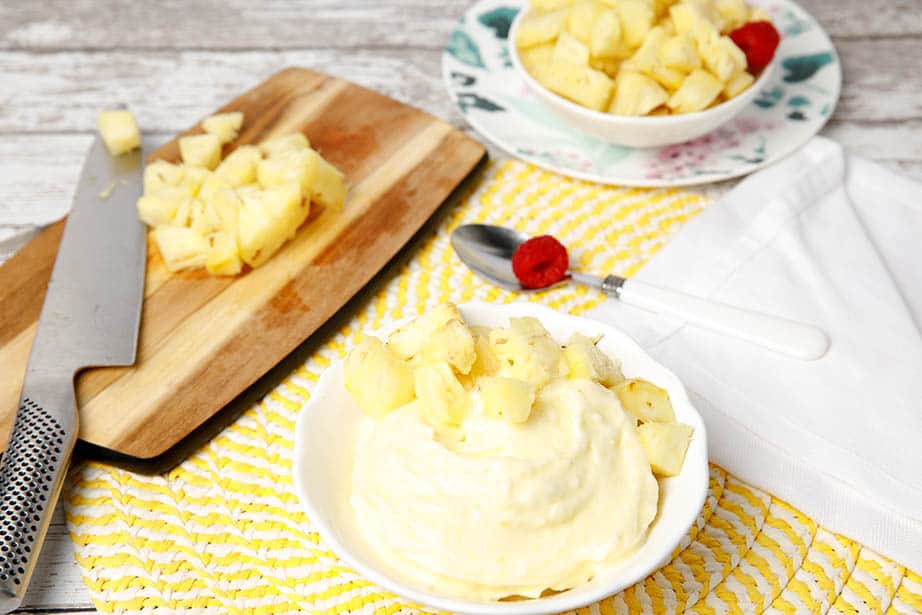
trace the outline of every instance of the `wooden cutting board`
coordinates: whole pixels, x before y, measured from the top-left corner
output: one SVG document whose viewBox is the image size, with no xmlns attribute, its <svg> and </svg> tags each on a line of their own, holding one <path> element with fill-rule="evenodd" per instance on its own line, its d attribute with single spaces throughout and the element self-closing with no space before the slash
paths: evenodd
<svg viewBox="0 0 922 615">
<path fill-rule="evenodd" d="M 162 455 L 262 376 L 330 318 L 390 260 L 486 156 L 483 146 L 435 117 L 347 81 L 305 69 L 289 67 L 219 110 L 245 112 L 245 122 L 239 138 L 224 150 L 294 131 L 303 131 L 317 150 L 346 174 L 350 190 L 343 212 L 314 210 L 304 228 L 264 266 L 232 278 L 210 277 L 202 271 L 169 274 L 149 240 L 147 275 L 136 366 L 125 368 L 100 368 L 83 371 L 75 380 L 83 441 L 131 457 L 149 459 Z M 29 352 L 64 221 L 47 228 L 0 269 L 0 439 L 4 446 L 14 416 Z M 151 154 L 150 159 L 179 160 L 177 138 Z"/>
</svg>

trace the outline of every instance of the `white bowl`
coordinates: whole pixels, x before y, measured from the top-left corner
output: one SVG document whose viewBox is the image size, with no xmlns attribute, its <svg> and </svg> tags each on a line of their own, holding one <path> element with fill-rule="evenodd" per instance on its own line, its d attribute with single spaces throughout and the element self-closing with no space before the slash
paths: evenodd
<svg viewBox="0 0 922 615">
<path fill-rule="evenodd" d="M 625 376 L 645 378 L 666 389 L 671 397 L 677 419 L 692 426 L 694 432 L 680 476 L 659 480 L 661 489 L 658 513 L 642 546 L 627 559 L 601 572 L 592 581 L 556 595 L 515 602 L 466 600 L 442 596 L 418 587 L 374 553 L 356 526 L 349 498 L 354 448 L 361 422 L 371 420 L 362 413 L 343 387 L 342 361 L 337 361 L 326 370 L 317 383 L 309 403 L 298 417 L 295 436 L 293 483 L 308 517 L 327 545 L 350 567 L 372 582 L 407 599 L 437 609 L 458 613 L 483 615 L 496 614 L 535 615 L 560 612 L 588 605 L 638 582 L 668 562 L 672 553 L 700 513 L 709 487 L 705 428 L 700 416 L 692 406 L 683 386 L 676 376 L 649 356 L 627 335 L 598 321 L 566 315 L 531 303 L 520 302 L 506 305 L 471 303 L 459 306 L 467 323 L 491 326 L 505 326 L 509 316 L 532 316 L 538 318 L 557 340 L 564 340 L 577 331 L 589 336 L 604 334 L 599 346 L 607 353 L 621 359 Z"/>
<path fill-rule="evenodd" d="M 777 52 L 770 63 L 751 86 L 737 96 L 713 107 L 699 112 L 659 116 L 628 116 L 599 112 L 577 104 L 547 89 L 531 76 L 522 64 L 515 41 L 518 26 L 527 10 L 523 9 L 518 13 L 511 26 L 508 38 L 509 53 L 515 68 L 529 88 L 545 106 L 572 127 L 588 135 L 610 143 L 633 147 L 658 147 L 689 141 L 712 131 L 733 118 L 749 105 L 763 87 L 770 81 L 778 56 Z"/>
</svg>

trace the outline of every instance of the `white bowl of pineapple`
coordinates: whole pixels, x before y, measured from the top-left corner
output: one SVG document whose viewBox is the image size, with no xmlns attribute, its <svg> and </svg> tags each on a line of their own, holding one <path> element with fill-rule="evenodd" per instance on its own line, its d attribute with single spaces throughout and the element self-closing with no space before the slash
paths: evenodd
<svg viewBox="0 0 922 615">
<path fill-rule="evenodd" d="M 606 142 L 633 147 L 657 147 L 689 141 L 720 127 L 748 106 L 771 77 L 776 58 L 754 75 L 743 52 L 727 34 L 732 30 L 751 21 L 769 21 L 766 11 L 736 0 L 531 0 L 530 7 L 519 12 L 510 29 L 509 49 L 513 64 L 529 88 L 548 108 L 574 128 Z"/>
<path fill-rule="evenodd" d="M 313 528 L 346 564 L 369 580 L 409 600 L 441 610 L 460 613 L 533 615 L 560 612 L 588 605 L 640 581 L 667 562 L 699 514 L 707 492 L 708 468 L 704 425 L 678 379 L 621 332 L 597 321 L 570 316 L 528 302 L 503 305 L 476 303 L 440 306 L 364 337 L 343 361 L 335 361 L 320 377 L 296 425 L 293 483 Z"/>
</svg>

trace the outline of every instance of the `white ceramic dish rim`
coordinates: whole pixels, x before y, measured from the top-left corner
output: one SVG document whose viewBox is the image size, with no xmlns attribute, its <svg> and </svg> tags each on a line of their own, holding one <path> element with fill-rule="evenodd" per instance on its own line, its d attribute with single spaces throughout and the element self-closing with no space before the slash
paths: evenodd
<svg viewBox="0 0 922 615">
<path fill-rule="evenodd" d="M 464 600 L 430 593 L 405 584 L 358 558 L 338 540 L 336 532 L 313 505 L 304 488 L 305 482 L 310 476 L 304 467 L 304 454 L 299 443 L 305 442 L 311 409 L 322 395 L 325 379 L 341 361 L 336 361 L 320 376 L 310 401 L 300 414 L 296 422 L 293 473 L 293 482 L 296 493 L 310 520 L 327 545 L 354 570 L 370 581 L 409 600 L 443 610 L 474 615 L 508 614 L 523 615 L 541 615 L 569 610 L 592 604 L 638 582 L 667 563 L 668 559 L 699 515 L 707 495 L 709 474 L 707 456 L 706 433 L 703 421 L 692 405 L 682 384 L 672 372 L 654 360 L 628 336 L 612 326 L 591 319 L 562 314 L 534 303 L 520 302 L 500 305 L 474 302 L 459 306 L 466 318 L 479 321 L 475 314 L 494 312 L 497 317 L 533 316 L 544 321 L 553 317 L 569 324 L 569 330 L 594 330 L 617 340 L 618 345 L 631 351 L 630 363 L 637 361 L 660 372 L 659 384 L 666 385 L 679 419 L 694 426 L 695 432 L 680 476 L 670 480 L 678 480 L 687 474 L 691 479 L 698 475 L 700 482 L 693 498 L 686 497 L 689 504 L 681 509 L 682 515 L 672 521 L 668 548 L 646 554 L 647 541 L 617 569 L 604 572 L 599 579 L 611 575 L 613 579 L 589 591 L 578 587 L 556 595 L 524 601 L 509 602 Z M 385 335 L 408 320 L 404 319 L 381 329 L 376 334 Z M 662 523 L 659 513 L 654 525 Z"/>
<path fill-rule="evenodd" d="M 614 126 L 650 126 L 654 125 L 663 126 L 694 123 L 727 114 L 726 122 L 732 119 L 736 109 L 746 106 L 772 76 L 778 59 L 777 49 L 769 64 L 761 72 L 756 80 L 742 93 L 713 107 L 700 111 L 682 114 L 634 116 L 621 115 L 593 110 L 569 100 L 550 90 L 534 79 L 521 62 L 518 47 L 515 43 L 515 37 L 519 24 L 530 9 L 524 8 L 518 12 L 511 25 L 508 37 L 508 49 L 515 69 L 531 90 L 540 91 L 541 95 L 549 97 L 557 104 L 589 121 L 601 122 Z"/>
</svg>

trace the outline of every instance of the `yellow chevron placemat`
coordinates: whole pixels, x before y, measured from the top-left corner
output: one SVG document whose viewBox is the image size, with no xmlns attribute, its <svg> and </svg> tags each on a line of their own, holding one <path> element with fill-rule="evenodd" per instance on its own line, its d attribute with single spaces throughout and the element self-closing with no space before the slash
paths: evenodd
<svg viewBox="0 0 922 615">
<path fill-rule="evenodd" d="M 507 302 L 517 297 L 477 280 L 456 258 L 449 244 L 449 232 L 460 223 L 483 222 L 514 226 L 531 234 L 552 233 L 571 248 L 571 257 L 582 271 L 632 274 L 664 244 L 675 230 L 709 203 L 703 196 L 675 190 L 618 189 L 562 178 L 516 161 L 495 162 L 432 233 L 420 240 L 408 263 L 391 269 L 350 321 L 265 398 L 169 474 L 150 478 L 92 462 L 74 468 L 66 496 L 67 518 L 78 561 L 98 610 L 108 613 L 190 612 L 207 614 L 354 613 L 416 613 L 419 609 L 377 588 L 348 569 L 325 546 L 302 511 L 291 482 L 294 424 L 322 370 L 343 354 L 361 331 L 419 312 L 439 302 L 480 300 Z M 662 613 L 922 613 L 922 577 L 841 536 L 830 533 L 788 505 L 712 466 L 709 497 L 700 516 L 671 563 L 639 584 L 584 610 L 579 614 Z M 527 297 L 564 312 L 582 313 L 601 302 L 600 294 L 571 284 Z"/>
</svg>

